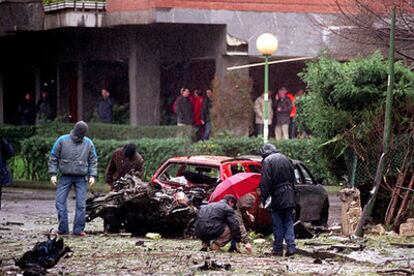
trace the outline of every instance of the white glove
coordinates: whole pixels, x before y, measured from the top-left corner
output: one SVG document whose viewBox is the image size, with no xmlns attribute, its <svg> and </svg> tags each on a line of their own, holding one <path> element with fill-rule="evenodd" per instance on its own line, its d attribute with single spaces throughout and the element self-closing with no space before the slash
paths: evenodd
<svg viewBox="0 0 414 276">
<path fill-rule="evenodd" d="M 57 184 L 57 176 L 51 176 L 50 181 L 55 187 Z"/>
<path fill-rule="evenodd" d="M 89 178 L 89 184 L 91 188 L 95 183 L 95 177 L 91 176 Z"/>
</svg>

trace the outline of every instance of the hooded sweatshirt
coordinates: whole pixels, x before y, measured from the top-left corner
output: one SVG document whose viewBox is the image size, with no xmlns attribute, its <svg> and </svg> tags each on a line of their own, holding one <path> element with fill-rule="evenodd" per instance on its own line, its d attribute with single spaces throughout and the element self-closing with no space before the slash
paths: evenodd
<svg viewBox="0 0 414 276">
<path fill-rule="evenodd" d="M 95 147 L 93 143 L 89 138 L 85 136 L 88 129 L 88 126 L 85 122 L 81 121 L 76 124 L 70 133 L 59 137 L 56 141 L 51 151 L 49 159 L 49 175 L 56 175 L 59 170 L 62 175 L 73 176 L 97 176 L 97 156 Z"/>
</svg>

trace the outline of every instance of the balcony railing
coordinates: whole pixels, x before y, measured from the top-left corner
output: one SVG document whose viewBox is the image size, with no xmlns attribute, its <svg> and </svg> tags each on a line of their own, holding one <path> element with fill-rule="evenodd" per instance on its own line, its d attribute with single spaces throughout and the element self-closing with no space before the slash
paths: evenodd
<svg viewBox="0 0 414 276">
<path fill-rule="evenodd" d="M 104 0 L 100 1 L 101 0 L 95 1 L 90 1 L 86 0 L 80 1 L 73 0 L 75 1 L 55 0 L 44 0 L 44 10 L 46 13 L 55 11 L 68 10 L 87 11 L 105 11 L 106 6 L 106 2 Z"/>
</svg>

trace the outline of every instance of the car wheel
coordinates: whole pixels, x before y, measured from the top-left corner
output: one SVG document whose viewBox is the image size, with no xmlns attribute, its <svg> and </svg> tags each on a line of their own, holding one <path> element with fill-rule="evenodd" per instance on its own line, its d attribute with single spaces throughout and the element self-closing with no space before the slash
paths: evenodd
<svg viewBox="0 0 414 276">
<path fill-rule="evenodd" d="M 320 215 L 320 219 L 312 222 L 312 225 L 319 226 L 326 226 L 328 222 L 329 214 L 329 201 L 330 200 L 326 199 L 323 204 L 322 207 Z"/>
</svg>

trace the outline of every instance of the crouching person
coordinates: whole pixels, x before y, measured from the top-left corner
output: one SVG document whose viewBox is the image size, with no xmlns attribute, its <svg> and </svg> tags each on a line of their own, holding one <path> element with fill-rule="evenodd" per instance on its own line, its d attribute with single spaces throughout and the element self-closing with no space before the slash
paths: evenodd
<svg viewBox="0 0 414 276">
<path fill-rule="evenodd" d="M 236 205 L 236 217 L 239 223 L 242 243 L 245 244 L 245 248 L 248 253 L 252 255 L 253 251 L 245 224 L 243 223 L 247 222 L 250 224 L 254 224 L 255 218 L 248 210 L 253 208 L 255 203 L 257 199 L 254 193 L 248 193 L 239 198 Z M 240 252 L 238 247 L 236 241 L 232 240 L 231 246 L 228 252 Z"/>
<path fill-rule="evenodd" d="M 234 209 L 236 208 L 237 200 L 233 195 L 226 195 L 221 201 L 212 203 L 201 208 L 199 212 L 195 226 L 195 231 L 196 235 L 202 242 L 202 251 L 206 251 L 209 247 L 212 250 L 218 250 L 223 247 L 228 243 L 233 240 L 237 243 L 241 241 L 241 237 L 240 226 Z"/>
<path fill-rule="evenodd" d="M 76 196 L 76 210 L 73 231 L 73 235 L 85 236 L 84 227 L 85 229 L 85 220 L 86 198 L 87 186 L 86 181 L 88 181 L 90 186 L 94 185 L 97 174 L 97 156 L 94 144 L 90 139 L 85 136 L 89 126 L 84 121 L 79 121 L 75 125 L 72 131 L 68 134 L 59 137 L 55 143 L 51 151 L 49 161 L 49 173 L 51 176 L 51 183 L 57 187 L 56 194 L 56 207 L 58 214 L 59 225 L 58 230 L 59 234 L 69 234 L 67 203 L 67 198 L 72 186 L 75 186 Z M 58 184 L 57 177 L 59 171 L 61 175 Z"/>
</svg>

